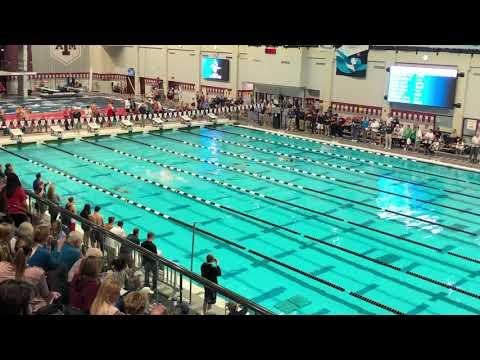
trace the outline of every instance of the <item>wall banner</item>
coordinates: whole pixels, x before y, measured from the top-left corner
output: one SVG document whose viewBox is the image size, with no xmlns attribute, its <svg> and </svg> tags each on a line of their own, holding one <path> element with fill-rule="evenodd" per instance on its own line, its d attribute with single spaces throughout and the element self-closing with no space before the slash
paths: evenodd
<svg viewBox="0 0 480 360">
<path fill-rule="evenodd" d="M 352 77 L 365 78 L 367 69 L 368 59 L 369 45 L 344 45 L 336 49 L 336 75 L 348 76 Z"/>
</svg>

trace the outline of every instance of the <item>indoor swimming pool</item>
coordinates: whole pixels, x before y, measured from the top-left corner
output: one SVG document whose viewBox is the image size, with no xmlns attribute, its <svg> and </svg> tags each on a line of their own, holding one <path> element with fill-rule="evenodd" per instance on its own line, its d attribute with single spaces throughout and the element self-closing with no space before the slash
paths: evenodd
<svg viewBox="0 0 480 360">
<path fill-rule="evenodd" d="M 480 191 L 480 173 L 368 152 L 321 142 L 236 126 L 227 126 L 91 137 L 81 139 L 6 146 L 0 154 L 2 164 L 11 162 L 26 187 L 30 188 L 36 173 L 40 171 L 45 181 L 54 182 L 64 204 L 68 196 L 75 196 L 78 211 L 87 203 L 101 206 L 104 218 L 112 216 L 125 222 L 127 232 L 138 226 L 142 242 L 148 230 L 155 232 L 155 243 L 165 257 L 185 267 L 190 268 L 192 228 L 195 223 L 194 271 L 198 273 L 206 255 L 211 252 L 218 258 L 223 274 L 218 283 L 279 314 L 329 314 L 480 314 Z"/>
</svg>

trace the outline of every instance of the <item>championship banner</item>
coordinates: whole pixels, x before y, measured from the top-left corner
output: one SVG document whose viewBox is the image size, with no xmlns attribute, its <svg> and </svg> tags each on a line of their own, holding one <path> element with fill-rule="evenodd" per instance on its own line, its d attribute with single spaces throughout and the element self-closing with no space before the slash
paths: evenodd
<svg viewBox="0 0 480 360">
<path fill-rule="evenodd" d="M 364 78 L 366 76 L 368 57 L 369 45 L 344 45 L 336 49 L 336 75 Z"/>
</svg>

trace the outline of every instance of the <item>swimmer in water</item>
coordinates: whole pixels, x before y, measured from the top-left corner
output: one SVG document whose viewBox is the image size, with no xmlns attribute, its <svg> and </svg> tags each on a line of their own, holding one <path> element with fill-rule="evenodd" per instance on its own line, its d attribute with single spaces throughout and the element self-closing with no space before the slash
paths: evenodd
<svg viewBox="0 0 480 360">
<path fill-rule="evenodd" d="M 278 159 L 281 161 L 293 162 L 294 160 L 288 157 L 282 156 L 281 155 Z"/>
<path fill-rule="evenodd" d="M 128 193 L 129 191 L 120 187 L 116 186 L 118 187 L 114 187 L 114 190 L 119 192 L 122 193 Z"/>
</svg>

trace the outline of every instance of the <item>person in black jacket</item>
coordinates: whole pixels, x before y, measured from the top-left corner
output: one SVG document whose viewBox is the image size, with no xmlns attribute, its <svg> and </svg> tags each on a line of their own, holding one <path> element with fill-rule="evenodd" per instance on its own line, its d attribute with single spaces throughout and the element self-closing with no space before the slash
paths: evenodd
<svg viewBox="0 0 480 360">
<path fill-rule="evenodd" d="M 144 287 L 150 287 L 150 273 L 152 273 L 152 285 L 151 289 L 156 292 L 157 285 L 157 281 L 158 273 L 156 268 L 156 264 L 154 260 L 144 255 L 143 259 L 143 263 L 145 270 L 145 280 Z M 153 232 L 148 232 L 147 236 L 147 240 L 142 243 L 140 246 L 148 250 L 157 256 L 158 252 L 156 246 L 153 242 L 154 238 Z"/>
<path fill-rule="evenodd" d="M 201 276 L 217 284 L 218 284 L 217 278 L 221 275 L 221 271 L 218 260 L 212 255 L 208 254 L 206 258 L 206 262 L 202 264 L 201 269 Z M 216 303 L 216 293 L 214 290 L 204 286 L 205 293 L 204 297 L 203 312 L 204 316 L 210 308 L 211 310 L 212 305 Z"/>
</svg>

